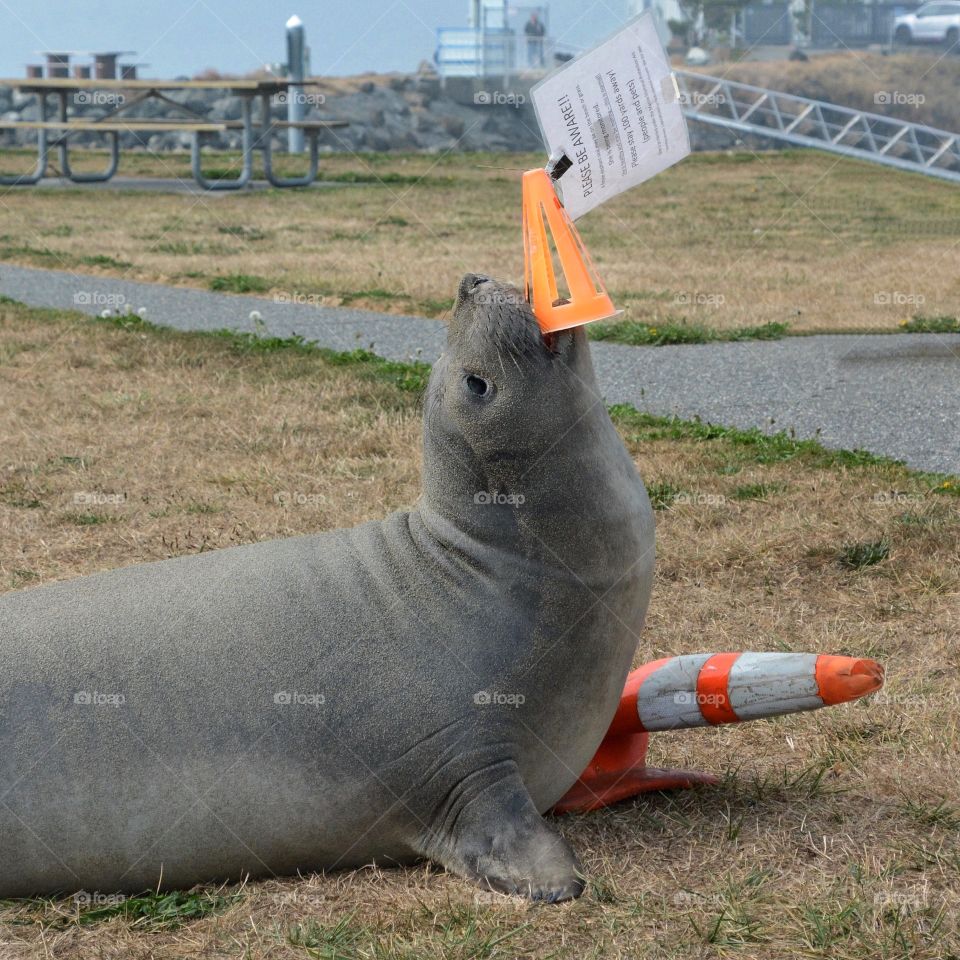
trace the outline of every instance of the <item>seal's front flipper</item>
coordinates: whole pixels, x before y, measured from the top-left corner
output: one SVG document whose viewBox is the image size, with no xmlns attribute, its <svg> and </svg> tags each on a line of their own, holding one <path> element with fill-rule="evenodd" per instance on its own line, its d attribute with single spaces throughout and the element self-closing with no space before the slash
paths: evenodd
<svg viewBox="0 0 960 960">
<path fill-rule="evenodd" d="M 536 901 L 557 902 L 580 896 L 584 886 L 578 861 L 568 843 L 548 826 L 536 809 L 513 760 L 474 773 L 449 796 L 436 821 L 436 828 L 423 838 L 421 852 L 454 872 L 469 877 L 498 892 L 522 895 Z"/>
</svg>

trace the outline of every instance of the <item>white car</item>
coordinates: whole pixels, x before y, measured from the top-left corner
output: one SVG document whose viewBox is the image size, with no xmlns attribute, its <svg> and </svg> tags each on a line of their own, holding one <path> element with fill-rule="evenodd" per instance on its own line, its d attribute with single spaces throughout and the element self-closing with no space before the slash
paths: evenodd
<svg viewBox="0 0 960 960">
<path fill-rule="evenodd" d="M 925 43 L 944 43 L 960 52 L 960 0 L 935 0 L 924 4 L 915 11 L 896 18 L 894 28 L 894 42 L 898 44 Z"/>
</svg>

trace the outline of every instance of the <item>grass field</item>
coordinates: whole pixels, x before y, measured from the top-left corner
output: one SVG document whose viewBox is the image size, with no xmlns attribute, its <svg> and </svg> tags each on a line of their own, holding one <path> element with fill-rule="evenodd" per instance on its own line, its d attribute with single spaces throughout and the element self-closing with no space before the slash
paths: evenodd
<svg viewBox="0 0 960 960">
<path fill-rule="evenodd" d="M 960 330 L 960 192 L 950 184 L 817 153 L 699 154 L 582 219 L 579 226 L 601 274 L 623 314 L 603 335 L 636 343 L 686 342 L 718 337 L 832 331 L 897 331 L 916 321 Z M 328 188 L 194 196 L 81 189 L 8 188 L 0 194 L 0 261 L 178 284 L 322 304 L 345 304 L 441 318 L 449 308 L 459 277 L 470 270 L 521 281 L 520 172 L 544 161 L 535 155 L 332 155 L 322 162 Z M 189 178 L 187 155 L 126 154 L 122 174 Z M 209 157 L 211 171 L 236 169 L 238 157 L 224 154 Z M 0 157 L 5 170 L 30 166 L 27 154 Z M 285 170 L 300 159 L 280 158 Z M 103 157 L 87 158 L 89 166 L 102 165 Z"/>
<path fill-rule="evenodd" d="M 149 958 L 458 958 L 819 957 L 858 960 L 960 956 L 960 829 L 958 730 L 960 695 L 960 503 L 957 478 L 922 475 L 868 455 L 825 451 L 816 444 L 655 418 L 621 407 L 613 414 L 658 507 L 658 567 L 650 615 L 638 661 L 681 652 L 757 649 L 836 652 L 878 658 L 887 665 L 887 688 L 868 701 L 811 714 L 713 730 L 653 737 L 652 762 L 720 772 L 721 784 L 694 792 L 656 794 L 597 813 L 558 820 L 590 876 L 581 900 L 551 908 L 490 894 L 429 866 L 266 881 L 120 900 L 9 901 L 0 905 L 0 957 L 141 960 Z M 0 304 L 0 590 L 16 589 L 136 562 L 348 525 L 409 505 L 418 496 L 420 403 L 425 371 L 356 356 L 334 356 L 294 343 L 159 331 L 139 323 L 100 321 Z"/>
</svg>

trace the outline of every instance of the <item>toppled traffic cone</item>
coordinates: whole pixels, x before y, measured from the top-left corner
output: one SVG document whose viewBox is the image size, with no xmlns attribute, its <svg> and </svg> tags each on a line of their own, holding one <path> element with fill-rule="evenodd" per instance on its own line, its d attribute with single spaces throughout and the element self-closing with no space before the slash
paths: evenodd
<svg viewBox="0 0 960 960">
<path fill-rule="evenodd" d="M 526 295 L 543 333 L 558 331 L 614 316 L 617 311 L 597 274 L 587 251 L 572 221 L 563 208 L 545 168 L 526 171 L 523 176 L 523 230 Z M 560 298 L 547 235 L 547 226 L 550 231 L 569 294 L 568 298 Z"/>
<path fill-rule="evenodd" d="M 880 689 L 884 680 L 884 668 L 873 660 L 831 655 L 748 652 L 686 655 L 653 661 L 630 673 L 612 724 L 590 764 L 553 810 L 559 813 L 592 811 L 640 793 L 716 782 L 716 777 L 703 773 L 647 767 L 645 762 L 650 732 L 733 723 L 747 720 L 812 710 L 858 699 Z"/>
</svg>

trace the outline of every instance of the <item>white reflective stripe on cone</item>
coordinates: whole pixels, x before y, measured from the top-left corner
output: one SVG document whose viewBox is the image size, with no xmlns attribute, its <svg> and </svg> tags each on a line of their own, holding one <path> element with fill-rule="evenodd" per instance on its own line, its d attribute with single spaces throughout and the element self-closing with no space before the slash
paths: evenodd
<svg viewBox="0 0 960 960">
<path fill-rule="evenodd" d="M 709 725 L 703 717 L 699 707 L 697 693 L 697 681 L 702 666 L 714 654 L 696 654 L 675 657 L 648 676 L 640 686 L 637 696 L 637 708 L 640 721 L 644 729 L 651 732 Z"/>
<path fill-rule="evenodd" d="M 817 654 L 777 653 L 744 653 L 731 667 L 727 688 L 730 705 L 740 721 L 816 709 L 825 705 L 818 694 L 816 678 Z"/>
</svg>

